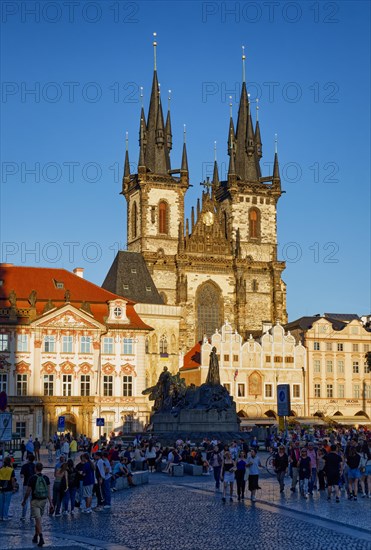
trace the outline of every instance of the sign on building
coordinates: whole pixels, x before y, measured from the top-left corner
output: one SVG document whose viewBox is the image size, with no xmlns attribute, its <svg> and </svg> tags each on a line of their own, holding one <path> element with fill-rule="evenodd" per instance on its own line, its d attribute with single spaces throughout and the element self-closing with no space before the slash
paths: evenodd
<svg viewBox="0 0 371 550">
<path fill-rule="evenodd" d="M 0 441 L 2 442 L 11 441 L 12 439 L 12 413 L 7 413 L 4 412 L 0 413 Z"/>
<path fill-rule="evenodd" d="M 105 425 L 105 421 L 104 418 L 97 418 L 96 421 L 96 426 L 97 426 L 101 427 Z"/>
<path fill-rule="evenodd" d="M 290 416 L 291 407 L 290 394 L 290 384 L 279 384 L 277 387 L 277 404 L 278 416 Z"/>
<path fill-rule="evenodd" d="M 58 419 L 58 425 L 57 430 L 58 432 L 62 432 L 65 431 L 65 416 L 59 416 Z"/>
</svg>

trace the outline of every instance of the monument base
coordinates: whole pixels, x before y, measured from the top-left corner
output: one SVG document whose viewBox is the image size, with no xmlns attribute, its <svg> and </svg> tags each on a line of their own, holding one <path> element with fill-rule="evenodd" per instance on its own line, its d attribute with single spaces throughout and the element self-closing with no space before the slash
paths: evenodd
<svg viewBox="0 0 371 550">
<path fill-rule="evenodd" d="M 152 415 L 151 422 L 155 433 L 186 433 L 235 432 L 239 432 L 239 419 L 234 410 L 218 411 L 214 409 L 208 410 L 181 409 L 176 416 L 169 412 L 157 412 Z"/>
</svg>

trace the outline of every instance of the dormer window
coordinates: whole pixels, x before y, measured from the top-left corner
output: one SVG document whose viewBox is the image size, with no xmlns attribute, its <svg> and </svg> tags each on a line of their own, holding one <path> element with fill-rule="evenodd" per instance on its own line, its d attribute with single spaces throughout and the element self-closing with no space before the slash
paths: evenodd
<svg viewBox="0 0 371 550">
<path fill-rule="evenodd" d="M 147 292 L 151 292 L 151 287 L 147 286 L 146 285 L 146 290 Z"/>
<path fill-rule="evenodd" d="M 136 274 L 137 273 L 136 268 L 131 268 L 131 273 Z"/>
<path fill-rule="evenodd" d="M 122 308 L 118 307 L 115 307 L 114 310 L 114 315 L 116 318 L 120 318 L 122 315 Z"/>
<path fill-rule="evenodd" d="M 64 289 L 64 284 L 63 282 L 54 280 L 55 287 L 58 289 Z"/>
</svg>

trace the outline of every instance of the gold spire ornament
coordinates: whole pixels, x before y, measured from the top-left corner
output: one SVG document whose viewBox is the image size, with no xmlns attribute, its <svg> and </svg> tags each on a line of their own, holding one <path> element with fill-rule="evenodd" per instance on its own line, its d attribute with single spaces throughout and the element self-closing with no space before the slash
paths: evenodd
<svg viewBox="0 0 371 550">
<path fill-rule="evenodd" d="M 256 98 L 256 121 L 260 120 L 259 119 L 259 100 L 260 99 Z"/>
<path fill-rule="evenodd" d="M 244 84 L 246 82 L 245 65 L 246 56 L 245 53 L 245 46 L 242 46 L 242 80 Z"/>
<path fill-rule="evenodd" d="M 275 154 L 279 153 L 278 152 L 278 136 L 276 132 L 275 134 Z"/>
<path fill-rule="evenodd" d="M 154 51 L 154 70 L 157 71 L 157 58 L 156 54 L 157 44 L 157 39 L 156 41 L 157 34 L 155 31 L 153 34 L 154 39 L 153 43 Z"/>
<path fill-rule="evenodd" d="M 128 132 L 126 131 L 125 143 L 126 145 L 126 151 L 128 151 Z"/>
</svg>

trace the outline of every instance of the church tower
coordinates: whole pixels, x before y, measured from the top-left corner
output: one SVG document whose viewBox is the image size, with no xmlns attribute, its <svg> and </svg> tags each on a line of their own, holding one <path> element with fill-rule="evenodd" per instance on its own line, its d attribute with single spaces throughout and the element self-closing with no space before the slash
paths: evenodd
<svg viewBox="0 0 371 550">
<path fill-rule="evenodd" d="M 147 119 L 142 105 L 139 127 L 139 158 L 137 174 L 130 174 L 128 152 L 126 150 L 122 192 L 127 201 L 127 219 L 128 251 L 139 253 L 143 258 L 164 303 L 181 306 L 182 312 L 180 341 L 182 349 L 188 349 L 205 336 L 209 337 L 227 321 L 240 334 L 247 338 L 250 333 L 256 335 L 261 332 L 263 323 L 287 323 L 286 302 L 286 287 L 281 277 L 286 264 L 277 258 L 277 202 L 282 194 L 277 149 L 275 151 L 272 175 L 264 177 L 261 172 L 262 142 L 257 110 L 255 127 L 253 123 L 251 104 L 246 85 L 244 50 L 242 57 L 243 74 L 241 94 L 236 125 L 231 111 L 227 137 L 229 161 L 228 178 L 224 181 L 220 181 L 217 161 L 215 155 L 212 181 L 206 180 L 201 198 L 191 212 L 190 220 L 184 220 L 184 197 L 189 185 L 189 179 L 185 132 L 181 165 L 178 170 L 171 167 L 172 132 L 169 108 L 165 122 L 164 118 L 156 62 L 156 40 L 154 44 L 154 73 Z"/>
<path fill-rule="evenodd" d="M 184 218 L 184 195 L 189 186 L 188 167 L 186 144 L 184 139 L 181 168 L 172 170 L 170 155 L 172 147 L 172 134 L 170 108 L 170 95 L 168 99 L 169 104 L 166 121 L 164 119 L 160 88 L 158 80 L 156 52 L 157 48 L 156 35 L 154 32 L 154 72 L 147 120 L 142 106 L 140 115 L 139 132 L 139 157 L 137 174 L 130 174 L 128 153 L 126 149 L 122 187 L 122 193 L 127 201 L 127 235 L 128 251 L 142 253 L 156 286 L 165 302 L 175 303 L 176 293 L 175 258 L 178 249 L 179 227 Z M 159 277 L 153 267 L 155 263 L 166 267 L 169 276 L 165 280 L 161 273 Z"/>
</svg>

